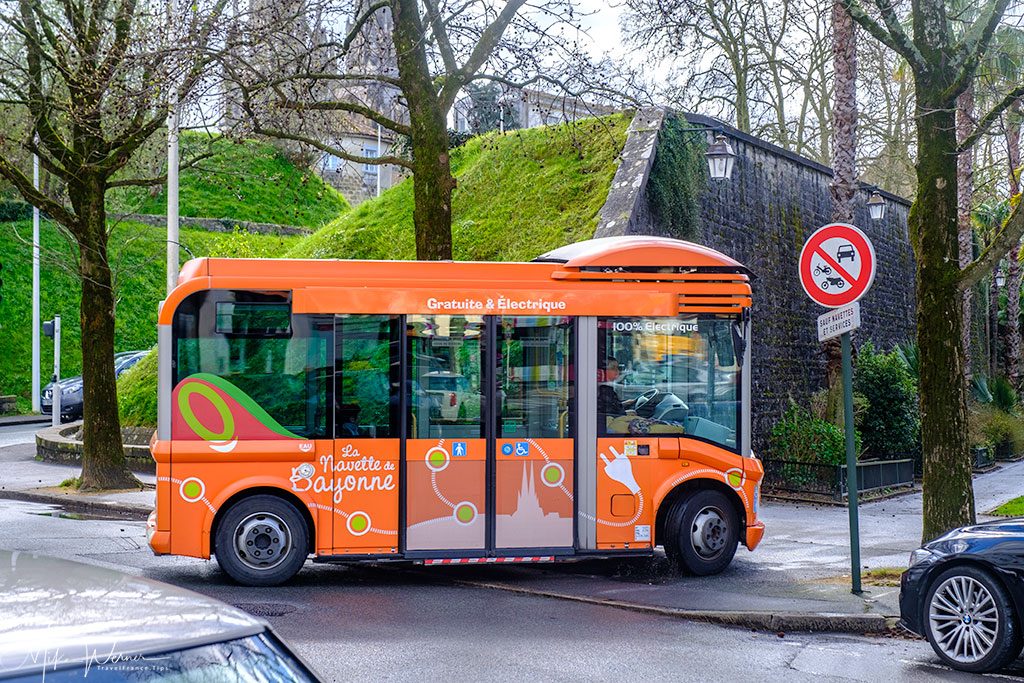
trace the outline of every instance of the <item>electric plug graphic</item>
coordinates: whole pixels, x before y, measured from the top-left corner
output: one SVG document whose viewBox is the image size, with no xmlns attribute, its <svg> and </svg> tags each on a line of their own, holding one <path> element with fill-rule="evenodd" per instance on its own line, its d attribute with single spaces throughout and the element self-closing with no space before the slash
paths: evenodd
<svg viewBox="0 0 1024 683">
<path fill-rule="evenodd" d="M 605 464 L 605 472 L 612 480 L 622 484 L 628 488 L 631 493 L 635 495 L 640 491 L 640 487 L 636 481 L 632 471 L 631 463 L 626 455 L 618 453 L 614 447 L 608 447 L 614 458 L 611 462 L 603 453 L 599 454 L 601 459 Z"/>
</svg>

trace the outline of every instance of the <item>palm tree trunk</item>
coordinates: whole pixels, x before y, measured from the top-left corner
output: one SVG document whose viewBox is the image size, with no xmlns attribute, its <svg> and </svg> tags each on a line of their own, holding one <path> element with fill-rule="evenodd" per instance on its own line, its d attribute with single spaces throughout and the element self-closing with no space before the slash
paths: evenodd
<svg viewBox="0 0 1024 683">
<path fill-rule="evenodd" d="M 857 187 L 856 172 L 856 132 L 857 124 L 856 79 L 857 68 L 856 39 L 856 25 L 845 9 L 842 0 L 834 0 L 832 7 L 834 86 L 832 120 L 832 155 L 833 179 L 830 188 L 832 203 L 832 222 L 853 223 L 853 201 Z M 823 349 L 826 360 L 826 377 L 828 384 L 826 407 L 826 418 L 839 427 L 844 427 L 844 414 L 842 401 L 841 366 L 841 347 L 838 338 L 824 342 Z"/>
<path fill-rule="evenodd" d="M 957 193 L 957 219 L 959 254 L 959 264 L 962 269 L 973 259 L 973 236 L 971 218 L 973 187 L 973 164 L 972 149 L 958 154 L 956 179 Z M 956 125 L 958 142 L 968 136 L 973 128 L 973 116 L 974 104 L 973 87 L 969 86 L 957 99 Z M 963 294 L 963 316 L 961 342 L 964 350 L 965 361 L 963 367 L 965 381 L 969 383 L 972 373 L 971 362 L 971 350 L 972 290 L 968 287 Z"/>
</svg>

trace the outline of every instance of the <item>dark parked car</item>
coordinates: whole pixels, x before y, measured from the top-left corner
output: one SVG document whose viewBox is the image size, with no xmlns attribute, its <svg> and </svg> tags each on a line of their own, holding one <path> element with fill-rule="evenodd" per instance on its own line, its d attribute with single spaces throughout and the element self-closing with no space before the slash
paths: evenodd
<svg viewBox="0 0 1024 683">
<path fill-rule="evenodd" d="M 70 421 L 81 417 L 83 408 L 82 376 L 62 378 L 60 383 L 61 391 L 60 409 L 62 422 Z M 150 351 L 129 351 L 115 354 L 114 362 L 115 376 L 118 377 L 147 355 Z M 52 382 L 44 387 L 41 396 L 40 406 L 42 414 L 51 414 L 53 401 L 53 386 Z"/>
<path fill-rule="evenodd" d="M 172 681 L 183 683 L 215 681 L 259 681 L 269 683 L 314 682 L 320 679 L 278 639 L 266 623 L 220 601 L 174 586 L 89 565 L 16 552 L 0 551 L 0 681 L 63 683 L 67 681 L 129 682 Z"/>
<path fill-rule="evenodd" d="M 909 568 L 902 574 L 900 602 L 902 624 L 910 630 L 925 637 L 943 662 L 956 669 L 973 672 L 986 672 L 1003 668 L 1018 657 L 1022 648 L 1022 619 L 1024 615 L 1024 519 L 985 523 L 954 530 L 914 551 L 911 555 Z"/>
</svg>

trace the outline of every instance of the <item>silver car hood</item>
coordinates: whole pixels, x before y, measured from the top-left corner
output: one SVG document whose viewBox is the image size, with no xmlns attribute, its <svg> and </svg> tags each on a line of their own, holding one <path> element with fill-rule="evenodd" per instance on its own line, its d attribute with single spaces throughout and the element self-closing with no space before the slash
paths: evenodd
<svg viewBox="0 0 1024 683">
<path fill-rule="evenodd" d="M 54 669 L 77 663 L 98 665 L 117 661 L 118 657 L 159 653 L 253 635 L 267 629 L 265 623 L 240 610 L 208 597 L 170 585 L 93 566 L 25 553 L 0 551 L 0 677 Z"/>
</svg>

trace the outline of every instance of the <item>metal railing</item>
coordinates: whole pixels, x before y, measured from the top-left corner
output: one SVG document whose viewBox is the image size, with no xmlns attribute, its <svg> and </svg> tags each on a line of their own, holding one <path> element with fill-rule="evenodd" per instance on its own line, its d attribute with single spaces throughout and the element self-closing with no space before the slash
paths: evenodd
<svg viewBox="0 0 1024 683">
<path fill-rule="evenodd" d="M 841 500 L 847 495 L 846 476 L 846 466 L 770 459 L 764 461 L 765 473 L 764 487 L 766 491 L 776 491 L 792 493 L 805 493 L 829 496 L 836 500 Z M 888 488 L 912 487 L 914 482 L 914 459 L 867 461 L 858 463 L 858 492 L 865 492 Z"/>
</svg>

